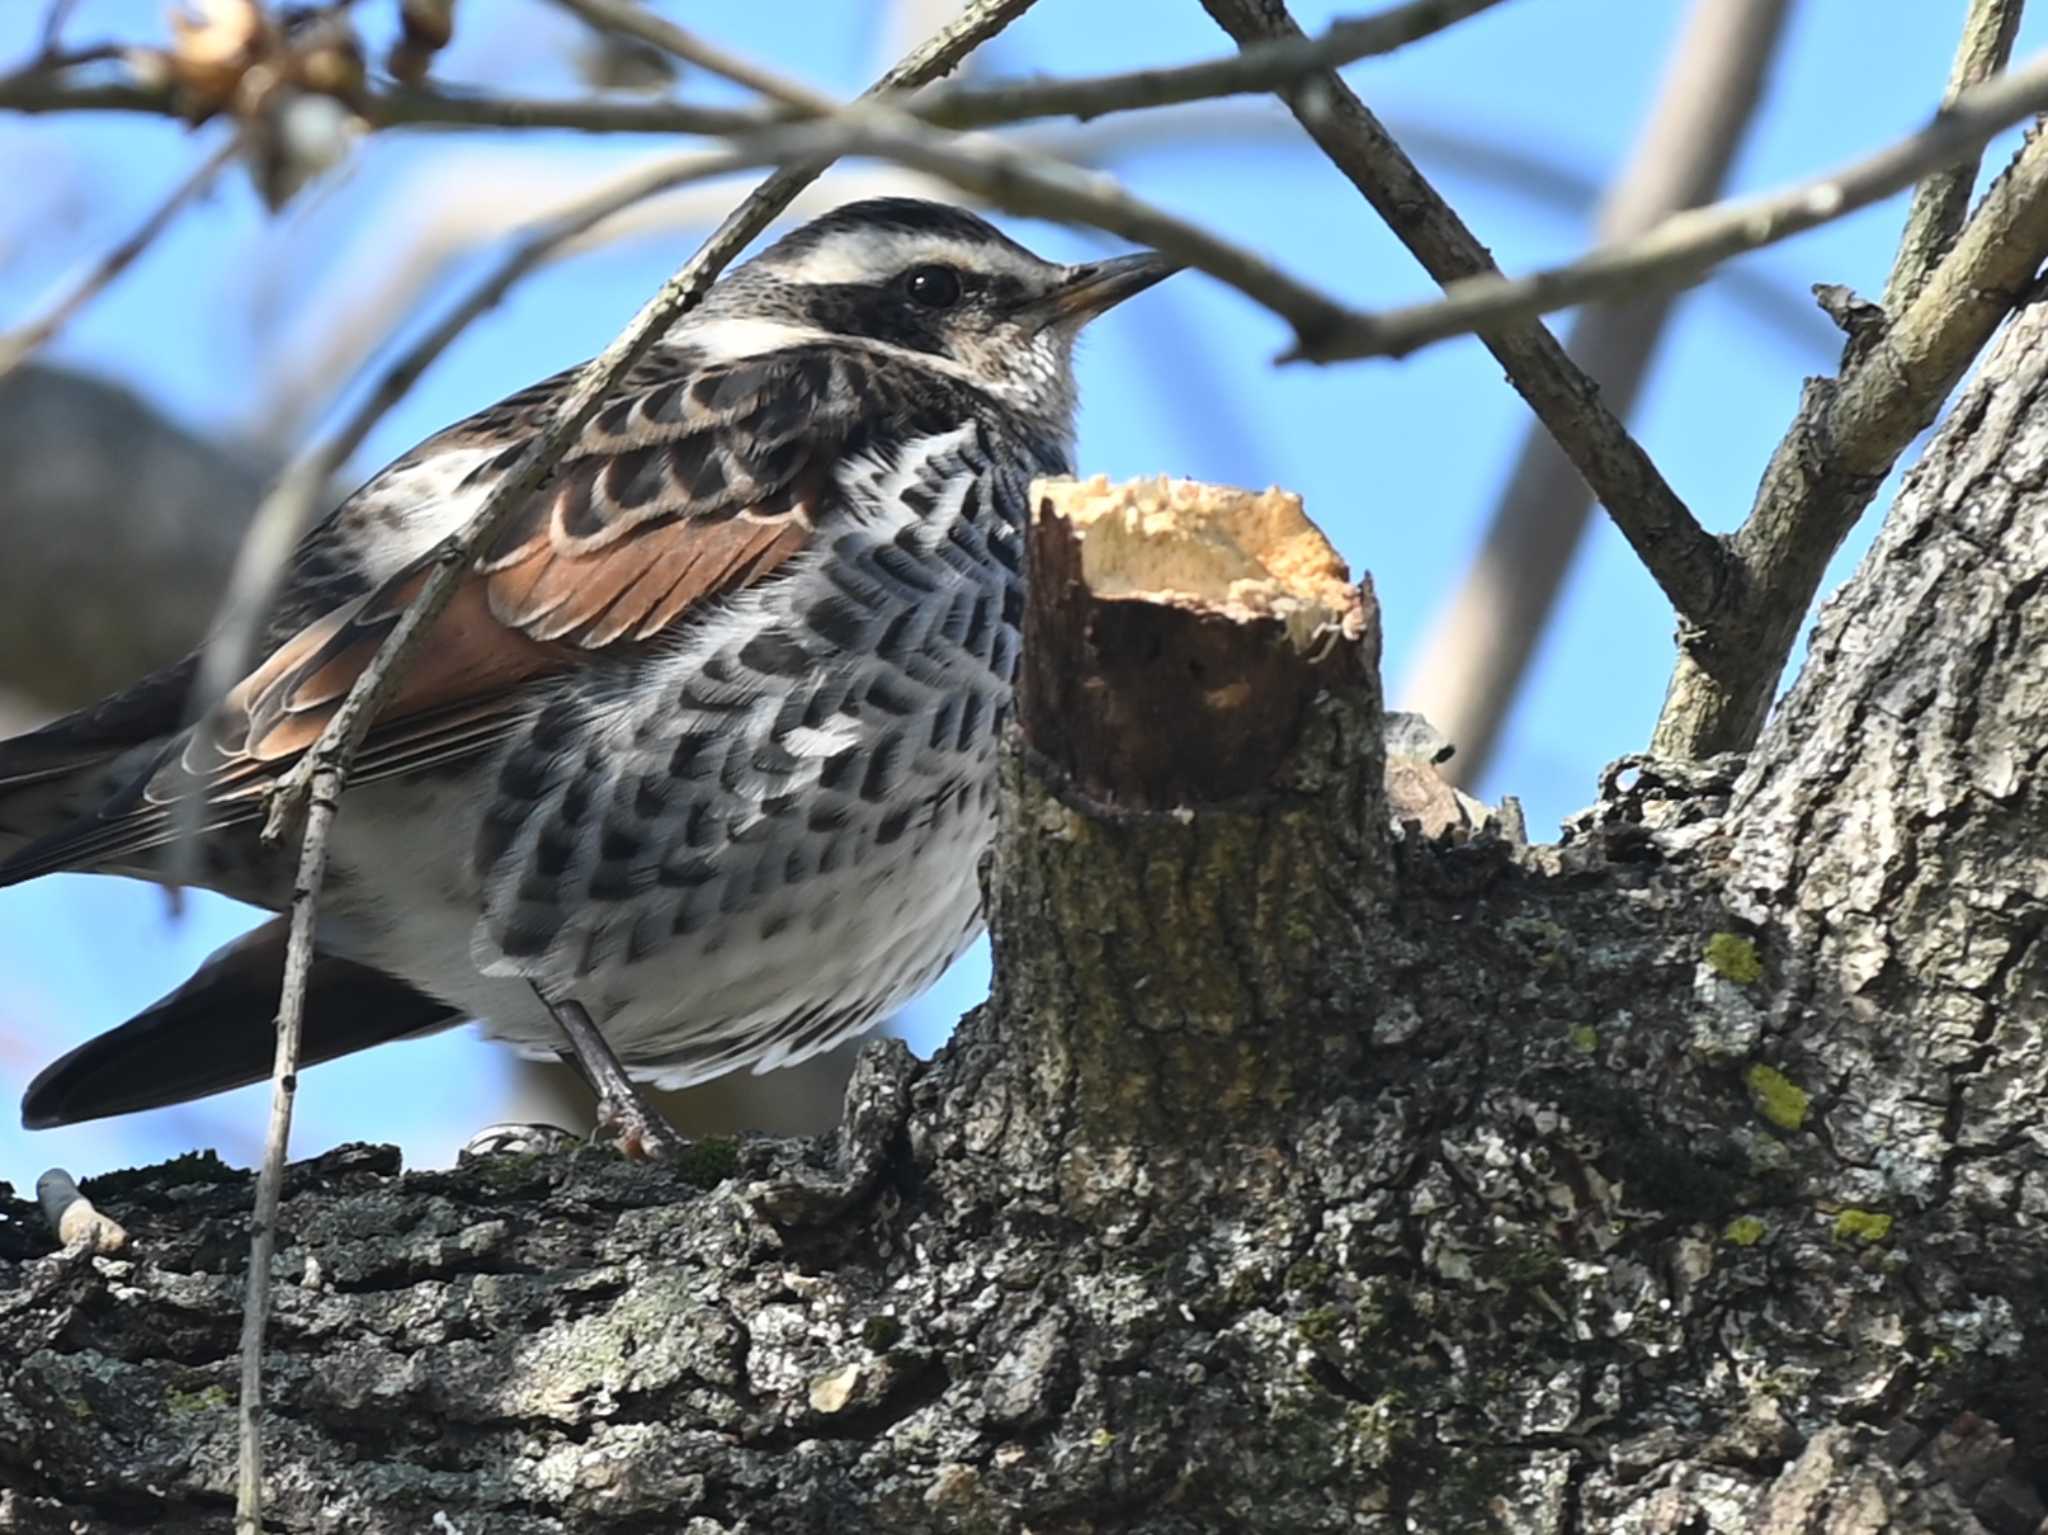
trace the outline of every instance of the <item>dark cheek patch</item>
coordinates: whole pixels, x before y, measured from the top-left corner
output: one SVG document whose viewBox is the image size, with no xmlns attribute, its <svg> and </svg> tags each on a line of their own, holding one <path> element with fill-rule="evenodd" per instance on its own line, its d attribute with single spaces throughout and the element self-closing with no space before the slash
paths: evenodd
<svg viewBox="0 0 2048 1535">
<path fill-rule="evenodd" d="M 930 354 L 946 355 L 936 316 L 932 312 L 919 309 L 886 290 L 866 285 L 818 285 L 803 295 L 804 316 L 817 327 L 832 334 L 863 337 Z"/>
</svg>

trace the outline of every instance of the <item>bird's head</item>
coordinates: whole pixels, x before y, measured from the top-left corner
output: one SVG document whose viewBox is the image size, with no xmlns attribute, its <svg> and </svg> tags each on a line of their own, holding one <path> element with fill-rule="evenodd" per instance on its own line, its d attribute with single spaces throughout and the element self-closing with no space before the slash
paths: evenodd
<svg viewBox="0 0 2048 1535">
<path fill-rule="evenodd" d="M 1070 432 L 1075 400 L 1071 361 L 1074 339 L 1090 320 L 1176 271 L 1177 264 L 1150 252 L 1072 265 L 1045 261 L 963 208 L 911 198 L 883 198 L 846 204 L 796 229 L 732 275 L 701 312 L 711 324 L 737 328 L 756 320 L 787 329 L 792 340 L 804 332 L 847 338 L 920 355 L 1066 434 Z"/>
</svg>

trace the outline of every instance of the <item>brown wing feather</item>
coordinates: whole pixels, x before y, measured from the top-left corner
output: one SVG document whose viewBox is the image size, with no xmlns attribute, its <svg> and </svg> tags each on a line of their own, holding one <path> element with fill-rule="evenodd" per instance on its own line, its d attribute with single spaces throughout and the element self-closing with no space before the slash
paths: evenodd
<svg viewBox="0 0 2048 1535">
<path fill-rule="evenodd" d="M 385 704 L 364 746 L 366 767 L 397 728 L 426 716 L 472 745 L 478 744 L 477 717 L 513 708 L 515 691 L 524 682 L 572 669 L 634 629 L 633 639 L 649 638 L 690 611 L 771 573 L 808 542 L 810 519 L 796 514 L 768 521 L 737 518 L 711 524 L 680 518 L 647 527 L 581 558 L 564 552 L 544 535 L 537 537 L 521 562 L 467 577 Z M 244 715 L 222 732 L 222 743 L 239 736 L 239 748 L 224 751 L 213 776 L 218 787 L 246 788 L 311 747 L 426 579 L 424 566 L 391 581 L 338 626 L 327 621 L 274 655 L 228 701 Z M 620 609 L 622 597 L 653 569 L 681 571 L 657 600 Z M 403 732 L 409 757 L 423 749 L 418 730 Z M 527 563 L 545 567 L 540 582 L 525 580 Z M 664 622 L 638 633 L 657 614 Z"/>
<path fill-rule="evenodd" d="M 703 606 L 771 574 L 808 543 L 846 442 L 845 390 L 835 388 L 830 355 L 799 352 L 702 371 L 687 388 L 672 375 L 645 375 L 636 393 L 605 408 L 544 488 L 500 530 L 387 701 L 364 748 L 364 768 L 377 758 L 381 737 L 400 721 L 423 715 L 441 716 L 467 745 L 480 741 L 476 720 L 525 681 L 572 668 L 595 650 L 652 639 Z M 216 741 L 215 790 L 246 788 L 311 745 L 424 582 L 429 565 L 424 562 L 290 637 L 230 696 Z M 516 442 L 476 471 L 501 474 L 516 455 Z M 413 732 L 405 756 L 431 751 Z M 767 400 L 776 402 L 776 420 L 762 419 Z M 545 409 L 538 395 L 522 409 Z"/>
<path fill-rule="evenodd" d="M 606 407 L 532 502 L 510 520 L 456 594 L 376 719 L 352 774 L 358 782 L 486 749 L 523 704 L 524 684 L 588 664 L 595 653 L 656 638 L 711 603 L 770 576 L 809 544 L 844 455 L 859 442 L 858 422 L 894 407 L 868 371 L 825 350 L 801 349 L 694 371 L 688 353 L 660 354 L 630 380 L 630 392 Z M 274 634 L 273 649 L 179 751 L 174 741 L 151 779 L 0 868 L 6 878 L 115 861 L 166 841 L 173 825 L 168 803 L 197 779 L 207 802 L 202 821 L 215 827 L 258 816 L 270 785 L 320 734 L 427 577 L 430 556 L 369 591 L 337 583 L 327 606 L 317 606 L 325 579 L 312 579 L 334 539 L 316 532 L 282 609 L 296 626 Z M 404 496 L 404 478 L 446 448 L 504 445 L 470 472 L 473 485 L 503 474 L 568 377 L 563 374 L 449 430 L 374 479 L 336 514 Z"/>
</svg>

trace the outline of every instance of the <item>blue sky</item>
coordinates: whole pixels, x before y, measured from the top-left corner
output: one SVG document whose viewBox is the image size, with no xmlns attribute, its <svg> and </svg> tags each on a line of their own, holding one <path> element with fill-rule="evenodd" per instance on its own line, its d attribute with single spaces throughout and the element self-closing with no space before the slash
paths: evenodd
<svg viewBox="0 0 2048 1535">
<path fill-rule="evenodd" d="M 1385 615 L 1388 677 L 1400 678 L 1432 610 L 1468 559 L 1529 419 L 1486 352 L 1464 339 L 1401 361 L 1274 369 L 1285 327 L 1226 288 L 1186 275 L 1104 321 L 1082 354 L 1081 469 L 1117 476 L 1160 472 L 1297 490 L 1355 567 L 1372 572 Z M 652 139 L 416 134 L 370 141 L 344 180 L 269 220 L 243 182 L 226 184 L 61 336 L 54 357 L 126 380 L 180 420 L 224 436 L 261 417 L 270 360 L 359 299 L 453 184 L 486 195 L 530 175 L 587 181 L 668 145 Z M 1592 205 L 1526 179 L 1502 180 L 1456 148 L 1474 142 L 1534 157 L 1567 181 L 1598 187 L 1623 160 L 1656 86 L 1683 6 L 1676 0 L 1514 0 L 1444 37 L 1346 72 L 1509 271 L 1568 257 L 1588 239 Z M 1482 791 L 1520 794 L 1539 837 L 1589 797 L 1600 765 L 1645 743 L 1671 662 L 1669 609 L 1604 520 L 1587 540 Z M 1112 164 L 1144 196 L 1215 226 L 1358 305 L 1407 303 L 1431 291 L 1418 267 L 1275 107 L 1252 102 L 1151 137 Z M 13 1095 L 43 1062 L 159 996 L 251 915 L 203 897 L 172 919 L 159 892 L 122 882 L 67 876 L 0 893 L 0 1090 Z M 1923 122 L 1944 80 L 1964 0 L 1802 0 L 1733 178 L 1734 190 L 1763 190 L 1865 153 Z M 1632 424 L 1673 485 L 1711 529 L 1737 525 L 1806 376 L 1833 368 L 1825 325 L 1771 323 L 1719 281 L 1684 299 Z M 0 214 L 0 327 L 13 323 L 138 218 L 202 151 L 175 123 L 109 116 L 0 120 L 0 165 L 36 232 Z M 538 275 L 473 330 L 381 425 L 354 469 L 364 475 L 426 433 L 602 346 L 695 242 L 672 228 L 572 260 Z M 417 1160 L 438 1160 L 496 1112 L 503 1059 L 465 1031 L 316 1069 L 305 1076 L 295 1147 L 302 1155 L 343 1139 L 395 1139 Z M 1191 0 L 1044 0 L 989 55 L 1000 73 L 1083 72 L 1187 61 L 1221 52 L 1225 41 Z M 22 1186 L 53 1161 L 82 1174 L 211 1144 L 244 1161 L 261 1141 L 262 1088 L 187 1107 L 28 1137 L 0 1112 L 0 1175 Z M 657 7 L 823 87 L 851 92 L 883 61 L 875 7 L 842 0 L 782 0 L 753 7 Z M 554 45 L 578 34 L 555 10 L 527 0 L 470 0 L 442 77 L 536 95 L 577 88 Z M 1743 272 L 1798 308 L 1814 281 L 1880 289 L 1905 204 L 1900 198 L 1744 261 Z M 986 989 L 984 948 L 913 1009 L 905 1031 L 926 1051 Z M 72 41 L 161 36 L 160 5 L 85 1 L 67 32 Z M 1026 242 L 1054 257 L 1109 248 L 1094 235 L 1008 220 Z M 30 52 L 39 5 L 0 9 L 0 62 Z M 1838 560 L 1830 584 L 1845 575 L 1869 538 L 1867 523 Z M 1362 5 L 1296 5 L 1309 26 Z M 388 24 L 388 0 L 361 0 L 371 30 Z M 2038 15 L 2021 34 L 2021 54 L 2048 43 Z"/>
</svg>

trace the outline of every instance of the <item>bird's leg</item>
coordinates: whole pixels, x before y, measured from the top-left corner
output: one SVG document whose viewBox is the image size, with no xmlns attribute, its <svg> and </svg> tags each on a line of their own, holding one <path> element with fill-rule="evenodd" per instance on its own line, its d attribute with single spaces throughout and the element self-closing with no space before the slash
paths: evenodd
<svg viewBox="0 0 2048 1535">
<path fill-rule="evenodd" d="M 557 1053 L 574 1068 L 596 1098 L 597 1133 L 614 1139 L 627 1156 L 636 1160 L 655 1160 L 678 1154 L 690 1145 L 642 1096 L 585 1008 L 575 1000 L 551 998 L 536 985 L 534 989 L 569 1042 L 569 1049 Z"/>
</svg>

